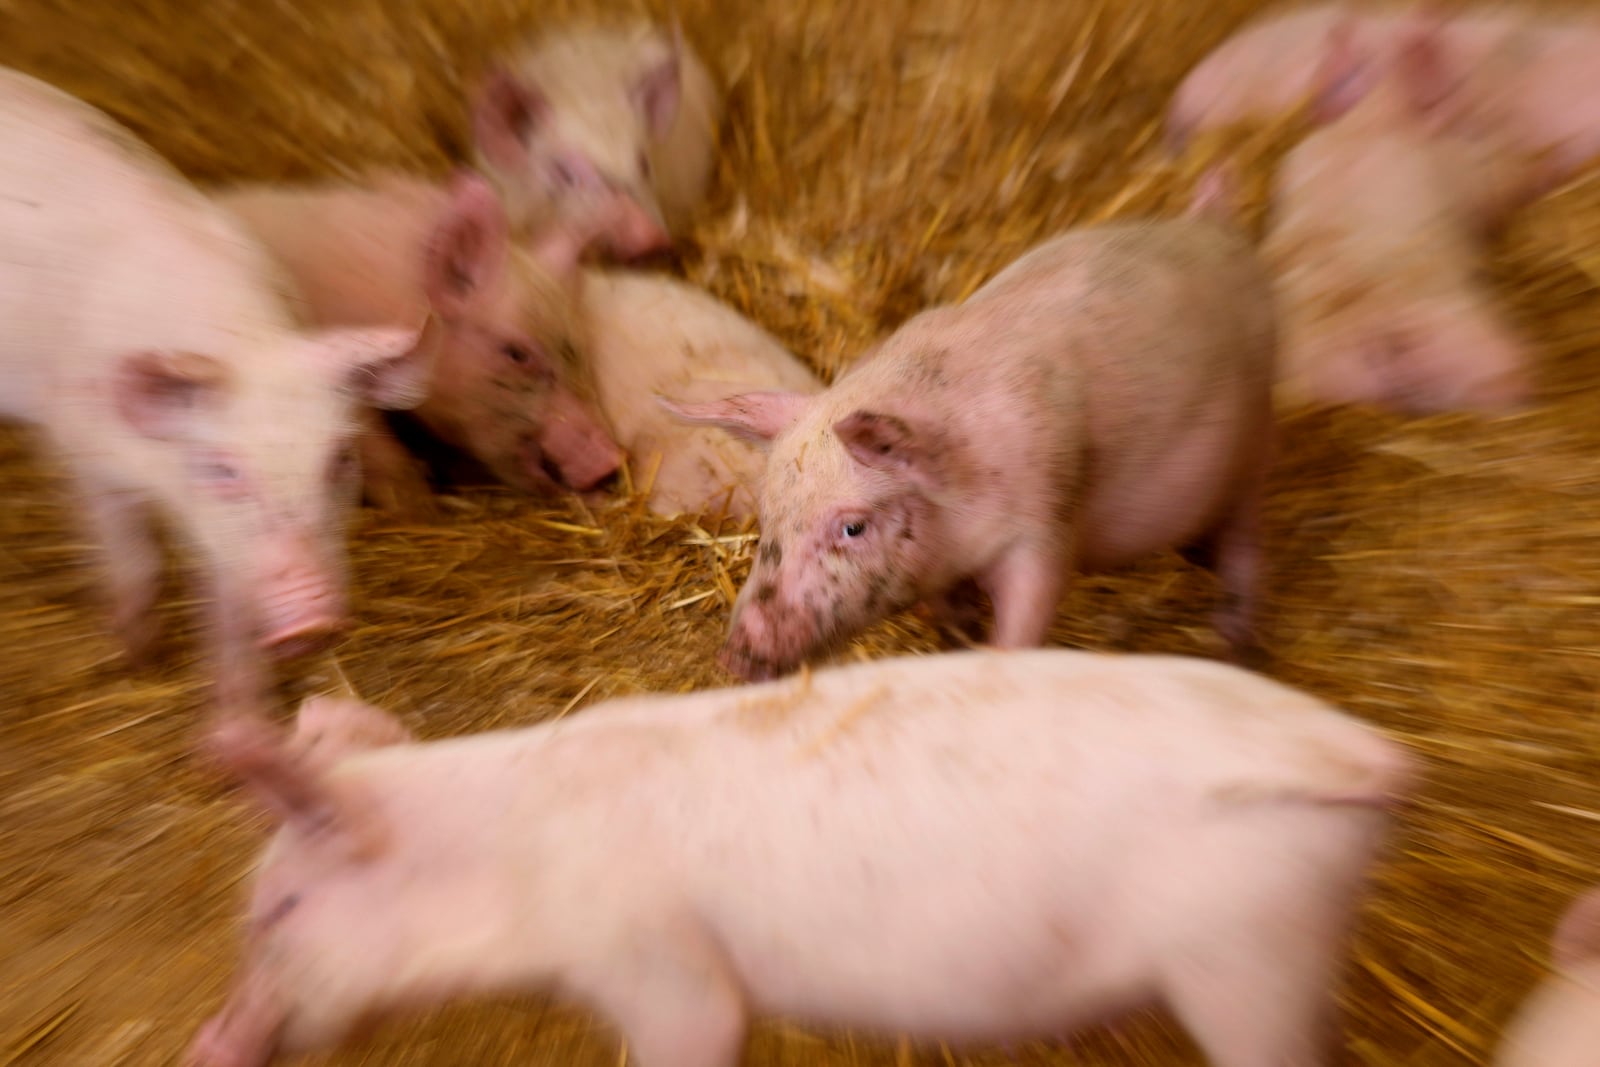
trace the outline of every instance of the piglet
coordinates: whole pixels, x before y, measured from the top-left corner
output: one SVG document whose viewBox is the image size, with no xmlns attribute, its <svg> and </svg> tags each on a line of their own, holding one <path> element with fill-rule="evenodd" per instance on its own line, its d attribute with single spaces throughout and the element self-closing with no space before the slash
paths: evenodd
<svg viewBox="0 0 1600 1067">
<path fill-rule="evenodd" d="M 266 694 L 263 652 L 284 656 L 328 641 L 345 619 L 343 516 L 360 478 L 356 442 L 361 407 L 401 409 L 417 404 L 429 384 L 438 330 L 417 331 L 421 313 L 383 328 L 304 331 L 287 300 L 293 288 L 258 242 L 135 137 L 100 111 L 20 72 L 0 69 L 0 246 L 0 414 L 36 423 L 75 481 L 91 540 L 104 549 L 113 619 L 132 656 L 144 658 L 156 633 L 151 612 L 160 579 L 160 553 L 149 519 L 159 511 L 202 561 L 212 602 L 210 634 L 217 701 L 229 709 L 261 710 Z"/>
<path fill-rule="evenodd" d="M 723 103 L 708 70 L 675 25 L 670 30 L 644 21 L 614 24 L 574 24 L 512 54 L 488 73 L 477 92 L 473 118 L 478 164 L 494 178 L 508 204 L 515 227 L 554 216 L 601 215 L 607 220 L 605 239 L 613 253 L 627 260 L 666 248 L 704 198 L 711 178 Z"/>
<path fill-rule="evenodd" d="M 1174 95 L 1166 120 L 1167 142 L 1174 151 L 1183 148 L 1197 133 L 1246 121 L 1260 121 L 1282 115 L 1303 103 L 1318 90 L 1317 79 L 1327 36 L 1337 28 L 1347 26 L 1357 49 L 1384 58 L 1399 36 L 1410 13 L 1403 5 L 1379 7 L 1343 2 L 1298 5 L 1278 10 L 1246 24 L 1209 54 L 1187 74 Z M 1510 39 L 1525 16 L 1505 10 L 1487 8 L 1466 12 L 1450 21 L 1451 50 L 1470 68 Z"/>
<path fill-rule="evenodd" d="M 1499 413 L 1524 405 L 1531 393 L 1530 355 L 1504 318 L 1483 275 L 1484 241 L 1510 212 L 1533 197 L 1536 178 L 1528 160 L 1491 131 L 1454 132 L 1443 118 L 1458 85 L 1439 62 L 1442 43 L 1435 24 L 1419 18 L 1387 57 L 1362 52 L 1348 28 L 1329 34 L 1314 109 L 1328 124 L 1290 151 L 1279 171 L 1263 255 L 1274 267 L 1283 329 L 1280 396 L 1290 403 L 1369 404 L 1417 415 L 1454 409 Z"/>
<path fill-rule="evenodd" d="M 1412 759 L 1368 726 L 1311 697 L 1235 667 L 1197 659 L 1042 650 L 977 651 L 861 663 L 758 686 L 615 700 L 559 722 L 436 742 L 356 749 L 325 771 L 310 766 L 262 723 L 244 722 L 218 735 L 216 751 L 281 823 L 254 880 L 242 967 L 225 1006 L 191 1045 L 190 1067 L 254 1067 L 338 1044 L 386 1015 L 469 997 L 559 990 L 619 1027 L 642 1067 L 735 1067 L 753 1016 L 969 1046 L 1060 1036 L 1149 1005 L 1168 1006 L 1218 1067 L 1324 1063 L 1336 1033 L 1335 990 L 1350 924 L 1395 805 L 1411 792 Z"/>
<path fill-rule="evenodd" d="M 766 331 L 702 291 L 662 275 L 619 270 L 585 272 L 584 306 L 590 329 L 585 350 L 601 408 L 630 457 L 634 478 L 649 487 L 648 506 L 666 516 L 719 510 L 738 522 L 754 515 L 765 456 L 759 448 L 709 427 L 686 425 L 656 403 L 656 394 L 680 395 L 699 389 L 725 392 L 737 387 L 784 390 L 810 396 L 823 388 L 811 371 Z"/>
<path fill-rule="evenodd" d="M 505 484 L 530 492 L 592 489 L 615 473 L 623 457 L 592 397 L 592 386 L 577 353 L 581 328 L 579 258 L 588 236 L 581 226 L 552 222 L 526 246 L 510 241 L 505 211 L 487 180 L 465 170 L 446 185 L 395 173 L 378 174 L 363 185 L 247 186 L 217 193 L 217 202 L 243 220 L 296 278 L 314 321 L 328 325 L 366 325 L 408 321 L 431 310 L 444 330 L 438 370 L 428 397 L 414 409 L 414 417 L 435 437 L 469 453 Z M 411 458 L 378 418 L 370 417 L 365 438 L 369 498 L 400 511 L 425 510 L 430 493 Z"/>
<path fill-rule="evenodd" d="M 717 425 L 769 448 L 760 509 L 761 546 L 737 602 L 720 660 L 737 675 L 758 679 L 787 671 L 895 611 L 923 600 L 947 616 L 957 587 L 974 578 L 994 603 L 993 643 L 1012 648 L 1043 643 L 1070 571 L 1110 569 L 1168 547 L 1187 547 L 1220 575 L 1228 597 L 1216 625 L 1237 651 L 1249 647 L 1259 565 L 1258 512 L 1270 452 L 1274 317 L 1269 279 L 1242 235 L 1207 218 L 1090 226 L 1034 248 L 963 302 L 917 314 L 820 396 L 759 391 L 672 407 L 682 418 Z"/>
<path fill-rule="evenodd" d="M 1585 894 L 1570 906 L 1552 938 L 1552 955 L 1557 971 L 1524 1004 L 1508 1028 L 1496 1059 L 1497 1067 L 1594 1067 L 1600 1060 L 1600 887 Z"/>
</svg>

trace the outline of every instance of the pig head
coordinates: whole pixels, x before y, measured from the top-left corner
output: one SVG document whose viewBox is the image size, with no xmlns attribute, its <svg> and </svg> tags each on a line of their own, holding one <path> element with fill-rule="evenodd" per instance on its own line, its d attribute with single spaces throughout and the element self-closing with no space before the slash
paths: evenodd
<svg viewBox="0 0 1600 1067">
<path fill-rule="evenodd" d="M 487 169 L 500 177 L 502 189 L 517 218 L 586 216 L 603 219 L 602 240 L 614 255 L 629 260 L 669 248 L 672 242 L 653 183 L 651 149 L 669 134 L 677 115 L 682 89 L 682 32 L 675 29 L 662 54 L 648 57 L 640 69 L 620 79 L 607 93 L 595 89 L 580 99 L 553 100 L 536 71 L 495 68 L 484 80 L 474 107 L 474 127 L 479 154 Z"/>
<path fill-rule="evenodd" d="M 767 679 L 792 671 L 803 661 L 856 635 L 875 621 L 953 586 L 956 575 L 943 565 L 944 513 L 939 503 L 946 480 L 937 421 L 910 413 L 840 407 L 827 393 L 752 392 L 700 403 L 662 402 L 681 419 L 718 427 L 769 450 L 759 506 L 761 536 L 752 570 L 735 603 L 720 662 L 733 673 L 749 680 Z"/>
<path fill-rule="evenodd" d="M 117 362 L 109 387 L 110 408 L 138 438 L 158 446 L 152 455 L 165 470 L 148 474 L 164 508 L 208 563 L 214 603 L 213 636 L 218 662 L 219 699 L 225 704 L 247 707 L 260 697 L 258 654 L 295 655 L 325 643 L 345 622 L 343 515 L 358 489 L 360 472 L 355 450 L 358 405 L 401 410 L 417 403 L 427 387 L 438 349 L 438 328 L 431 323 L 420 332 L 406 329 L 335 330 L 255 340 L 248 352 L 219 356 L 175 350 L 131 353 Z M 90 475 L 87 479 L 89 521 L 107 549 L 115 614 L 136 655 L 148 634 L 140 629 L 154 595 L 153 546 L 138 497 L 125 486 Z"/>
<path fill-rule="evenodd" d="M 414 410 L 415 417 L 436 437 L 471 454 L 501 481 L 525 491 L 541 492 L 563 487 L 580 491 L 594 489 L 617 471 L 624 457 L 595 400 L 580 353 L 584 344 L 579 260 L 595 226 L 555 219 L 533 237 L 528 248 L 510 241 L 506 216 L 499 197 L 482 177 L 466 173 L 456 179 L 447 211 L 426 253 L 425 286 L 430 305 L 450 334 L 429 396 Z"/>
</svg>

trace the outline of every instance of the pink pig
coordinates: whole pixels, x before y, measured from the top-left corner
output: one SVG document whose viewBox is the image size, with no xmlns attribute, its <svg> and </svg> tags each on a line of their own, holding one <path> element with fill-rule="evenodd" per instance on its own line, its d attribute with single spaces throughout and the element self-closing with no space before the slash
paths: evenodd
<svg viewBox="0 0 1600 1067">
<path fill-rule="evenodd" d="M 160 556 L 149 520 L 159 510 L 202 559 L 213 601 L 210 633 L 218 702 L 230 709 L 260 710 L 267 688 L 262 652 L 290 655 L 326 640 L 342 625 L 345 613 L 343 514 L 357 486 L 359 407 L 406 408 L 422 398 L 431 370 L 436 330 L 419 340 L 416 314 L 405 328 L 303 332 L 286 300 L 290 287 L 264 250 L 136 137 L 98 110 L 18 71 L 0 70 L 0 245 L 0 413 L 35 423 L 77 482 L 91 539 L 103 549 L 115 626 L 135 659 L 145 656 L 155 633 L 151 610 L 159 586 Z"/>
<path fill-rule="evenodd" d="M 733 673 L 756 679 L 787 671 L 892 612 L 922 600 L 947 611 L 947 595 L 974 578 L 994 603 L 993 643 L 1005 648 L 1042 643 L 1071 571 L 1111 569 L 1167 547 L 1192 546 L 1198 560 L 1217 569 L 1229 598 L 1216 623 L 1236 650 L 1249 646 L 1259 561 L 1257 512 L 1270 453 L 1274 318 L 1269 279 L 1241 235 L 1205 220 L 1187 219 L 1085 228 L 1046 242 L 1009 267 L 962 304 L 935 308 L 913 318 L 818 397 L 764 391 L 674 407 L 679 414 L 768 444 L 757 559 L 736 603 L 721 660 Z"/>
<path fill-rule="evenodd" d="M 1384 59 L 1411 14 L 1401 5 L 1377 8 L 1344 2 L 1290 5 L 1246 24 L 1214 50 L 1186 76 L 1175 93 L 1167 117 L 1167 140 L 1174 150 L 1182 148 L 1195 134 L 1231 124 L 1269 119 L 1289 112 L 1318 91 L 1317 78 L 1328 35 L 1343 25 L 1353 35 L 1353 45 L 1362 52 Z M 1451 19 L 1449 30 L 1452 51 L 1467 68 L 1474 66 L 1511 36 L 1524 17 L 1511 11 L 1484 9 Z"/>
<path fill-rule="evenodd" d="M 1279 172 L 1264 256 L 1276 271 L 1282 328 L 1281 395 L 1292 402 L 1367 403 L 1416 414 L 1458 409 L 1500 413 L 1523 405 L 1531 392 L 1530 355 L 1505 320 L 1483 276 L 1484 238 L 1514 209 L 1535 196 L 1536 175 L 1528 160 L 1488 129 L 1469 134 L 1449 129 L 1446 114 L 1458 85 L 1440 63 L 1438 26 L 1425 19 L 1412 24 L 1385 59 L 1359 51 L 1353 34 L 1339 28 L 1328 36 L 1314 110 L 1331 124 L 1311 134 L 1286 157 Z"/>
<path fill-rule="evenodd" d="M 1594 1067 L 1600 1060 L 1600 887 L 1583 895 L 1568 908 L 1552 939 L 1552 955 L 1557 971 L 1527 1000 L 1508 1028 L 1495 1062 L 1497 1067 Z"/>
<path fill-rule="evenodd" d="M 478 161 L 506 198 L 516 227 L 553 217 L 601 216 L 608 221 L 604 235 L 614 254 L 630 259 L 667 247 L 705 196 L 710 181 L 721 115 L 721 98 L 707 69 L 675 25 L 669 33 L 648 21 L 614 25 L 576 24 L 514 54 L 489 73 L 479 91 L 474 112 Z"/>
<path fill-rule="evenodd" d="M 736 521 L 754 515 L 765 456 L 759 448 L 709 427 L 685 425 L 656 403 L 659 392 L 680 396 L 693 389 L 729 390 L 735 388 L 791 390 L 801 394 L 817 394 L 823 387 L 811 371 L 766 331 L 702 291 L 663 275 L 614 270 L 585 272 L 584 304 L 590 331 L 585 349 L 601 408 L 630 455 L 635 481 L 649 485 L 649 507 L 664 515 L 722 510 Z"/>
<path fill-rule="evenodd" d="M 359 737 L 324 770 L 255 720 L 217 734 L 216 752 L 281 823 L 255 877 L 242 967 L 226 1004 L 191 1045 L 190 1067 L 254 1067 L 336 1045 L 387 1016 L 461 998 L 552 991 L 586 1005 L 619 1028 L 642 1067 L 736 1067 L 752 1016 L 970 1046 L 1061 1036 L 1151 1005 L 1170 1009 L 1218 1067 L 1326 1063 L 1336 1036 L 1335 986 L 1368 869 L 1414 777 L 1411 757 L 1355 718 L 1267 678 L 1207 660 L 1046 650 L 979 651 L 861 663 L 758 686 L 615 700 L 559 722 L 428 743 L 383 746 Z"/>
<path fill-rule="evenodd" d="M 315 321 L 328 325 L 365 325 L 415 320 L 431 308 L 445 331 L 434 387 L 413 414 L 435 437 L 470 453 L 501 480 L 522 490 L 591 489 L 618 470 L 622 456 L 593 400 L 587 375 L 578 357 L 581 232 L 552 222 L 526 248 L 510 243 L 505 213 L 486 180 L 464 171 L 448 187 L 397 174 L 380 175 L 364 186 L 244 187 L 219 194 L 216 201 L 243 219 L 297 279 Z M 405 510 L 422 506 L 429 492 L 402 445 L 373 417 L 366 438 L 369 497 Z"/>
</svg>

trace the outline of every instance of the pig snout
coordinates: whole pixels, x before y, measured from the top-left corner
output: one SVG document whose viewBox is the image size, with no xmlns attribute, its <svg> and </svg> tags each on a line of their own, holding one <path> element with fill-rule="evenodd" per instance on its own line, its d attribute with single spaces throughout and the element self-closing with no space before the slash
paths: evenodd
<svg viewBox="0 0 1600 1067">
<path fill-rule="evenodd" d="M 769 680 L 788 673 L 797 667 L 816 642 L 804 624 L 804 615 L 787 608 L 769 593 L 761 600 L 760 593 L 771 586 L 757 585 L 758 599 L 736 605 L 728 635 L 716 658 L 719 664 L 735 676 L 751 682 Z"/>
<path fill-rule="evenodd" d="M 580 493 L 594 489 L 618 473 L 625 455 L 611 435 L 596 418 L 574 402 L 568 410 L 554 413 L 541 430 L 536 442 L 530 442 L 530 450 L 539 453 L 533 458 L 541 474 Z"/>
<path fill-rule="evenodd" d="M 344 598 L 341 584 L 312 549 L 302 542 L 293 542 L 282 547 L 270 557 L 263 574 L 260 601 L 261 623 L 260 646 L 277 658 L 286 659 L 308 654 L 326 646 L 345 626 Z"/>
<path fill-rule="evenodd" d="M 612 192 L 604 209 L 606 241 L 615 255 L 624 260 L 634 260 L 672 249 L 673 242 L 658 213 L 625 191 L 618 189 Z"/>
</svg>

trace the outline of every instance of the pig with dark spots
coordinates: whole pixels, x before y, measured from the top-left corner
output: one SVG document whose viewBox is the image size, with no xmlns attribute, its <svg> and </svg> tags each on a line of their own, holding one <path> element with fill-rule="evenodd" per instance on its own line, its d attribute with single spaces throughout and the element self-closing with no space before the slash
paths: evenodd
<svg viewBox="0 0 1600 1067">
<path fill-rule="evenodd" d="M 616 473 L 623 456 L 593 398 L 592 383 L 576 355 L 581 331 L 579 259 L 591 231 L 554 221 L 524 244 L 511 243 L 503 207 L 486 179 L 464 170 L 447 186 L 397 174 L 380 174 L 365 185 L 251 186 L 222 192 L 216 201 L 244 220 L 296 278 L 315 322 L 348 325 L 410 321 L 432 310 L 444 329 L 443 351 L 431 391 L 412 414 L 430 434 L 470 454 L 505 484 L 530 492 L 593 489 Z M 432 495 L 413 461 L 375 415 L 367 420 L 368 495 L 374 502 L 401 511 L 427 510 Z"/>
<path fill-rule="evenodd" d="M 1483 275 L 1487 238 L 1512 210 L 1537 196 L 1538 175 L 1529 158 L 1491 127 L 1463 131 L 1451 121 L 1450 110 L 1462 83 L 1445 62 L 1439 21 L 1422 11 L 1409 18 L 1398 40 L 1383 54 L 1363 50 L 1351 27 L 1337 27 L 1327 37 L 1314 110 L 1329 125 L 1309 136 L 1286 156 L 1278 175 L 1263 255 L 1275 270 L 1282 328 L 1280 397 L 1288 403 L 1371 404 L 1413 415 L 1460 409 L 1498 414 L 1523 406 L 1531 394 L 1531 354 L 1507 321 Z"/>
<path fill-rule="evenodd" d="M 1208 217 L 1109 225 L 1074 231 L 1034 249 L 963 303 L 918 314 L 819 397 L 765 391 L 671 406 L 682 418 L 714 424 L 769 448 L 760 515 L 762 546 L 736 604 L 721 661 L 738 676 L 763 678 L 792 669 L 890 613 L 922 600 L 938 608 L 963 580 L 975 579 L 994 603 L 993 643 L 1013 648 L 1043 643 L 1071 571 L 1113 568 L 1162 549 L 1196 543 L 1209 546 L 1228 598 L 1217 625 L 1235 649 L 1249 648 L 1259 566 L 1258 511 L 1271 446 L 1274 319 L 1269 280 L 1242 236 Z M 925 372 L 932 357 L 947 385 L 936 386 Z"/>
<path fill-rule="evenodd" d="M 705 196 L 712 174 L 722 106 L 719 93 L 705 66 L 675 25 L 670 31 L 645 21 L 611 24 L 574 24 L 510 55 L 485 75 L 473 106 L 478 164 L 493 178 L 509 206 L 515 227 L 555 218 L 597 217 L 602 223 L 601 240 L 616 257 L 631 259 L 667 248 Z"/>
<path fill-rule="evenodd" d="M 303 653 L 329 641 L 346 622 L 344 512 L 354 502 L 361 468 L 356 450 L 362 408 L 406 409 L 425 395 L 440 338 L 437 324 L 419 333 L 422 312 L 384 328 L 305 331 L 291 308 L 292 285 L 251 235 L 124 128 L 98 110 L 17 71 L 0 71 L 0 135 L 7 146 L 0 177 L 0 414 L 35 423 L 77 483 L 89 539 L 103 551 L 114 623 L 135 659 L 151 650 L 161 559 L 151 520 L 163 517 L 200 559 L 211 602 L 209 637 L 216 702 L 231 710 L 263 711 L 268 691 L 266 659 Z"/>
<path fill-rule="evenodd" d="M 1555 970 L 1524 1003 L 1508 1027 L 1495 1060 L 1496 1067 L 1593 1067 L 1600 1062 L 1600 886 L 1585 893 L 1569 906 L 1552 937 L 1551 954 Z"/>
<path fill-rule="evenodd" d="M 392 1016 L 466 998 L 552 993 L 590 1008 L 618 1029 L 641 1067 L 737 1067 L 753 1020 L 770 1018 L 969 1048 L 1060 1036 L 1152 1006 L 1169 1008 L 1217 1067 L 1327 1064 L 1336 1047 L 1336 985 L 1369 868 L 1414 780 L 1413 760 L 1373 729 L 1314 698 L 1239 668 L 1193 658 L 986 650 L 862 663 L 757 686 L 615 700 L 559 722 L 427 743 L 386 742 L 365 725 L 383 713 L 349 702 L 322 706 L 318 735 L 351 738 L 316 762 L 260 721 L 231 723 L 214 735 L 213 751 L 280 824 L 254 876 L 241 964 L 225 1003 L 192 1042 L 188 1067 L 254 1067 L 331 1048 Z M 358 726 L 329 730 L 337 714 L 358 714 Z"/>
<path fill-rule="evenodd" d="M 784 389 L 812 395 L 822 390 L 822 382 L 768 332 L 704 292 L 664 275 L 635 271 L 585 271 L 583 305 L 588 327 L 584 356 L 601 409 L 629 456 L 631 476 L 655 513 L 666 515 L 720 513 L 738 523 L 754 515 L 766 459 L 760 449 L 709 427 L 686 425 L 661 407 L 656 398 L 659 393 L 682 395 L 685 390 Z"/>
</svg>

